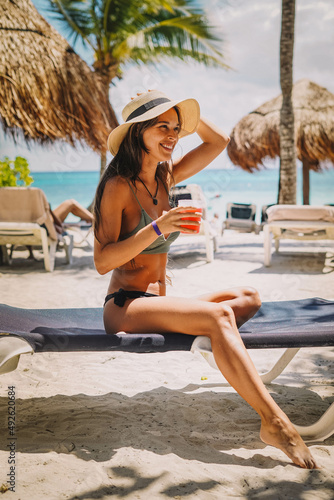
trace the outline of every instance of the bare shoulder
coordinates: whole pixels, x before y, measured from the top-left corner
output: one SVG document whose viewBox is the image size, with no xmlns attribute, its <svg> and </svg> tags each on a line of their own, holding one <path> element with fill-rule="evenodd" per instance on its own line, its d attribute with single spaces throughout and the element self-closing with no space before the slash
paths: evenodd
<svg viewBox="0 0 334 500">
<path fill-rule="evenodd" d="M 119 176 L 117 176 L 112 178 L 107 181 L 104 190 L 101 205 L 110 206 L 118 206 L 120 207 L 125 205 L 129 197 L 130 188 L 127 180 Z"/>
<path fill-rule="evenodd" d="M 104 191 L 107 195 L 110 194 L 117 192 L 119 194 L 127 193 L 129 189 L 129 185 L 127 180 L 120 176 L 115 176 L 108 180 L 106 183 Z"/>
<path fill-rule="evenodd" d="M 98 231 L 98 236 L 99 242 L 103 244 L 118 241 L 121 228 L 123 213 L 127 206 L 129 198 L 129 186 L 126 179 L 117 176 L 108 180 L 105 185 L 101 201 L 100 212 L 100 225 Z"/>
</svg>

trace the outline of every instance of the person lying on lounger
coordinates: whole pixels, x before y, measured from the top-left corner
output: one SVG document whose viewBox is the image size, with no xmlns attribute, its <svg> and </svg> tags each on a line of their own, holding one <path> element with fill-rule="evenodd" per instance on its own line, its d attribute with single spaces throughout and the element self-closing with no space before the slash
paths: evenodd
<svg viewBox="0 0 334 500">
<path fill-rule="evenodd" d="M 50 209 L 51 214 L 55 228 L 58 233 L 62 235 L 64 232 L 63 222 L 64 223 L 66 218 L 70 213 L 78 217 L 83 221 L 92 224 L 94 219 L 93 214 L 74 199 L 69 199 L 64 201 L 58 206 L 54 209 Z M 33 253 L 33 247 L 30 245 L 26 245 L 29 252 L 29 259 L 35 260 L 35 257 Z M 15 245 L 11 245 L 10 258 L 12 258 L 13 253 L 15 249 Z"/>
<path fill-rule="evenodd" d="M 53 218 L 54 224 L 56 229 L 59 234 L 63 234 L 63 224 L 66 218 L 70 213 L 80 218 L 81 220 L 92 224 L 94 219 L 93 214 L 74 199 L 69 199 L 64 201 L 58 206 L 50 211 Z"/>
<path fill-rule="evenodd" d="M 241 339 L 238 328 L 259 310 L 261 303 L 257 291 L 251 288 L 243 287 L 220 291 L 193 298 L 171 297 L 166 296 L 166 270 L 168 249 L 180 232 L 194 233 L 200 221 L 187 221 L 188 228 L 184 227 L 184 207 L 170 207 L 169 200 L 170 188 L 192 176 L 203 169 L 225 149 L 229 141 L 227 135 L 200 115 L 198 103 L 193 98 L 175 102 L 159 91 L 151 91 L 139 95 L 124 107 L 123 114 L 124 123 L 113 130 L 108 139 L 108 147 L 114 157 L 103 174 L 96 191 L 94 212 L 95 224 L 94 260 L 97 271 L 103 275 L 113 270 L 104 306 L 104 323 L 107 334 L 123 331 L 130 333 L 160 333 L 177 332 L 194 335 L 204 335 L 210 338 L 216 363 L 224 376 L 234 389 L 251 405 L 261 418 L 261 440 L 280 449 L 295 463 L 304 468 L 317 468 L 315 460 L 288 418 L 273 400 L 260 378 Z M 197 133 L 202 143 L 180 159 L 172 160 L 172 154 L 180 138 L 193 132 Z"/>
</svg>

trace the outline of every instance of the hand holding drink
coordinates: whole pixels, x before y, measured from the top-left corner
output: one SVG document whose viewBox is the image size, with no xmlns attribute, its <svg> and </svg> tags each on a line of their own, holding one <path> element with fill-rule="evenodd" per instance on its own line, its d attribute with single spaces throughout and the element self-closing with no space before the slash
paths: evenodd
<svg viewBox="0 0 334 500">
<path fill-rule="evenodd" d="M 198 200 L 188 200 L 178 200 L 178 207 L 184 207 L 184 210 L 181 211 L 188 215 L 183 216 L 181 220 L 188 221 L 196 221 L 199 223 L 198 225 L 190 224 L 182 224 L 181 227 L 192 230 L 195 233 L 199 233 L 200 229 L 200 224 L 201 220 L 202 216 L 202 202 Z M 191 234 L 186 231 L 180 231 L 182 233 Z"/>
</svg>

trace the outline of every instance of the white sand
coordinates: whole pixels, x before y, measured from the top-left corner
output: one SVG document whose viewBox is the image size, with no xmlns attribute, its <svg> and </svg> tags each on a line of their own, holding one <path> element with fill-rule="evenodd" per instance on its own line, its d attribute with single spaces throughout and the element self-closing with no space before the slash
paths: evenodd
<svg viewBox="0 0 334 500">
<path fill-rule="evenodd" d="M 283 453 L 262 443 L 259 438 L 259 417 L 226 383 L 221 374 L 210 367 L 201 356 L 185 352 L 158 354 L 92 353 L 48 353 L 22 357 L 17 371 L 2 375 L 1 406 L 2 437 L 0 451 L 1 471 L 0 484 L 4 483 L 9 470 L 7 440 L 7 386 L 15 386 L 16 394 L 17 435 L 16 452 L 17 466 L 16 493 L 5 492 L 3 498 L 24 500 L 67 499 L 214 499 L 238 498 L 257 499 L 333 499 L 334 481 L 334 436 L 321 443 L 309 444 L 314 456 L 322 466 L 321 470 L 307 471 L 294 466 Z M 169 269 L 174 282 L 168 294 L 186 296 L 233 286 L 248 285 L 257 287 L 263 301 L 297 299 L 317 296 L 334 300 L 333 251 L 329 251 L 329 244 L 285 242 L 280 255 L 274 255 L 271 268 L 264 268 L 262 235 L 239 234 L 227 230 L 220 241 L 220 249 L 214 262 L 206 264 L 203 238 L 183 237 L 173 247 Z M 102 305 L 109 277 L 100 277 L 94 269 L 91 249 L 74 249 L 74 264 L 67 266 L 61 253 L 57 254 L 56 268 L 53 274 L 44 272 L 43 263 L 16 259 L 11 267 L 0 267 L 0 301 L 9 305 L 31 308 L 98 307 Z M 317 420 L 333 400 L 333 348 L 304 349 L 268 389 L 295 424 L 305 425 Z M 260 371 L 270 367 L 281 351 L 250 351 Z"/>
</svg>

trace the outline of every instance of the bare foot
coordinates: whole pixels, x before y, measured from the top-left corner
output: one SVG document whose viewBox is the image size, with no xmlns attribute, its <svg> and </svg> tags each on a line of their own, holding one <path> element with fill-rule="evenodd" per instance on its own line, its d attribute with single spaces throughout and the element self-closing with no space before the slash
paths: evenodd
<svg viewBox="0 0 334 500">
<path fill-rule="evenodd" d="M 296 430 L 286 416 L 283 418 L 276 417 L 270 424 L 263 424 L 262 422 L 260 434 L 261 440 L 265 443 L 274 446 L 281 450 L 297 465 L 303 468 L 312 469 L 319 468 L 306 445 Z"/>
</svg>

